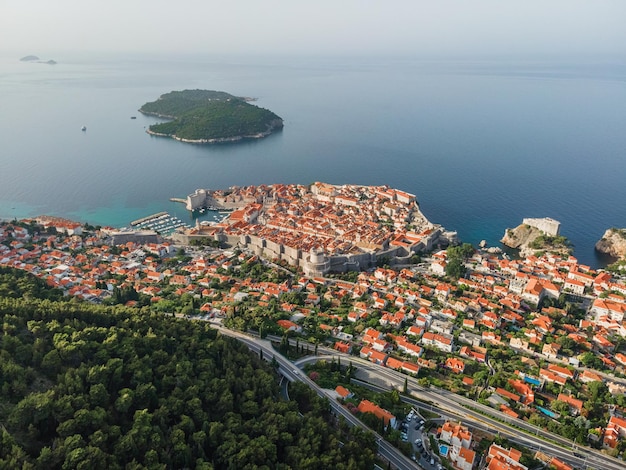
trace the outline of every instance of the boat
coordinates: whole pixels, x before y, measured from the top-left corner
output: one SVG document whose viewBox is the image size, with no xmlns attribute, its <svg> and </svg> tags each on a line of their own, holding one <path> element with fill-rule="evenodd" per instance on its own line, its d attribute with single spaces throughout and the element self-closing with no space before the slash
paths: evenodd
<svg viewBox="0 0 626 470">
<path fill-rule="evenodd" d="M 131 119 L 136 119 L 136 116 L 131 116 L 130 120 Z"/>
<path fill-rule="evenodd" d="M 83 125 L 81 128 L 81 131 L 86 131 L 87 127 L 86 129 L 86 126 Z"/>
</svg>

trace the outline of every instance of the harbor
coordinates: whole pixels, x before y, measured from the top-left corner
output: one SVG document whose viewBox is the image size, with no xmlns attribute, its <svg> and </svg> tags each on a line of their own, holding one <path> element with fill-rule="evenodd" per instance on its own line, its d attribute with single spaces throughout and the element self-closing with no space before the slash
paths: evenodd
<svg viewBox="0 0 626 470">
<path fill-rule="evenodd" d="M 134 221 L 129 224 L 136 230 L 152 230 L 162 235 L 169 235 L 180 228 L 190 228 L 190 226 L 177 217 L 171 215 L 167 212 L 160 212 Z"/>
</svg>

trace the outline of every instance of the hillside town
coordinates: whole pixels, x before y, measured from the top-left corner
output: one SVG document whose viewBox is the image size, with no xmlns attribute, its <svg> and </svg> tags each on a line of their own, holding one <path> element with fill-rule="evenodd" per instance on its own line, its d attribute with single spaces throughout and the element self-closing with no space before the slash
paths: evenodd
<svg viewBox="0 0 626 470">
<path fill-rule="evenodd" d="M 171 240 L 144 243 L 140 240 L 112 244 L 114 228 L 97 228 L 62 219 L 46 216 L 0 224 L 0 266 L 28 271 L 69 296 L 96 303 L 120 302 L 129 305 L 149 305 L 158 311 L 204 317 L 219 317 L 232 328 L 303 337 L 419 378 L 422 383 L 435 385 L 483 402 L 513 419 L 520 419 L 562 435 L 583 446 L 591 446 L 619 456 L 626 448 L 626 322 L 626 280 L 610 272 L 582 265 L 574 258 L 541 253 L 518 260 L 472 249 L 463 260 L 464 274 L 457 278 L 447 273 L 451 250 L 433 249 L 406 265 L 380 265 L 364 271 L 310 276 L 278 257 L 269 259 L 245 244 L 223 248 L 179 245 Z M 448 423 L 436 432 L 442 442 L 448 442 L 449 457 L 457 468 L 470 470 L 475 463 L 465 427 Z M 489 448 L 487 469 L 524 470 L 514 449 Z M 246 225 L 244 213 L 227 230 L 238 232 Z M 318 207 L 312 209 L 320 221 L 327 220 L 329 213 Z M 400 232 L 388 236 L 397 241 Z"/>
</svg>

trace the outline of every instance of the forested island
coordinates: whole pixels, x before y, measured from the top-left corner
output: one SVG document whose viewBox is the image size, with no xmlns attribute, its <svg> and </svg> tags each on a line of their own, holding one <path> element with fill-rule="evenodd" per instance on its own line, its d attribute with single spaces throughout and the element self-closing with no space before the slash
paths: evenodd
<svg viewBox="0 0 626 470">
<path fill-rule="evenodd" d="M 210 143 L 233 142 L 241 140 L 262 138 L 283 127 L 283 119 L 266 109 L 250 104 L 248 99 L 234 96 L 225 92 L 208 90 L 182 90 L 163 94 L 158 100 L 144 104 L 139 110 L 143 114 L 171 119 L 167 122 L 151 125 L 147 132 L 152 135 L 171 137 L 184 142 L 199 143 Z"/>
</svg>

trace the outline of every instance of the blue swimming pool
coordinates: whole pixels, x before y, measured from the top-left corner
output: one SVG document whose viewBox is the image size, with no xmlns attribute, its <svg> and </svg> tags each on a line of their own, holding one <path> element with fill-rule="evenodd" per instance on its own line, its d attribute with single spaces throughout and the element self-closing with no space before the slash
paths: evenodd
<svg viewBox="0 0 626 470">
<path fill-rule="evenodd" d="M 448 445 L 440 444 L 439 447 L 440 456 L 447 457 L 449 451 L 449 447 Z"/>
<path fill-rule="evenodd" d="M 537 409 L 546 415 L 550 417 L 555 419 L 559 417 L 559 414 L 545 408 L 538 406 L 536 406 Z"/>
<path fill-rule="evenodd" d="M 539 380 L 526 376 L 525 375 L 524 380 L 525 382 L 538 386 L 540 386 L 541 382 Z"/>
</svg>

